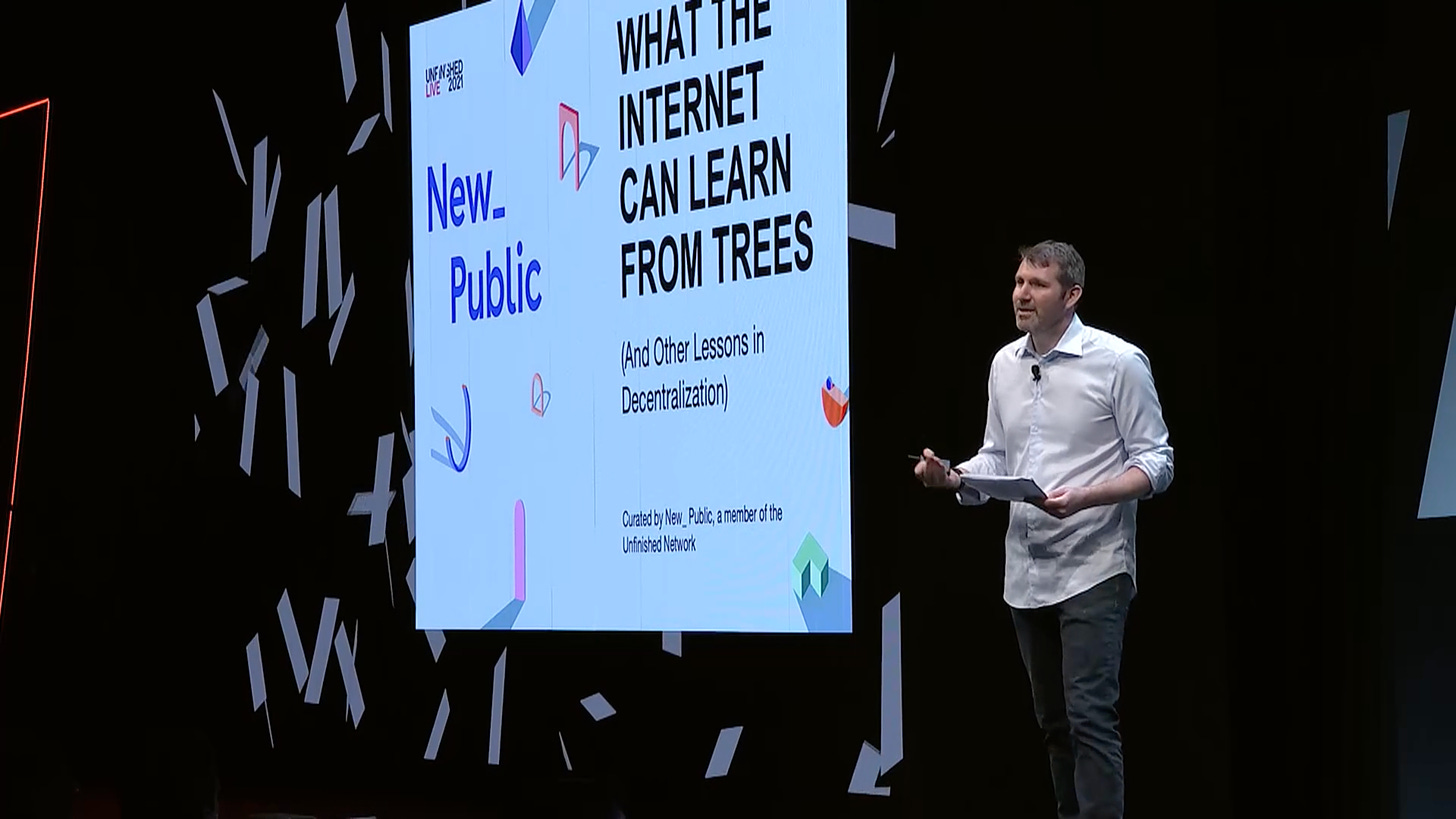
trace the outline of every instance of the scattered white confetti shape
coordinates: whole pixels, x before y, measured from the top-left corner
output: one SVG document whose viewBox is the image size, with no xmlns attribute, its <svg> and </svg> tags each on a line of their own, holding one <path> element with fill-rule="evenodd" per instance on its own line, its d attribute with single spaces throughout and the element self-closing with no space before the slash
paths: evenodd
<svg viewBox="0 0 1456 819">
<path fill-rule="evenodd" d="M 881 129 L 884 114 L 893 81 L 895 69 L 895 56 L 892 54 L 891 62 L 882 93 L 877 120 L 877 131 Z M 881 148 L 885 147 L 895 136 L 895 132 L 893 128 L 890 133 L 882 143 Z"/>
<path fill-rule="evenodd" d="M 301 488 L 296 380 L 294 373 L 289 368 L 283 367 L 283 378 L 285 414 L 285 430 L 287 453 L 287 474 L 289 490 L 297 497 L 301 497 Z"/>
<path fill-rule="evenodd" d="M 300 327 L 305 327 L 317 316 L 318 274 L 321 237 L 325 257 L 327 281 L 328 314 L 332 317 L 342 301 L 341 270 L 337 186 L 327 196 L 317 195 L 307 207 L 306 218 L 302 314 Z"/>
<path fill-rule="evenodd" d="M 285 590 L 278 605 L 280 623 L 298 690 L 305 692 L 304 701 L 309 704 L 318 704 L 332 645 L 331 638 L 336 620 L 339 602 L 338 598 L 325 598 L 320 617 L 319 629 L 314 648 L 312 664 L 305 664 L 305 653 L 287 591 Z"/>
<path fill-rule="evenodd" d="M 600 721 L 615 714 L 615 710 L 608 702 L 601 693 L 597 693 L 581 700 L 581 704 L 596 721 Z"/>
<path fill-rule="evenodd" d="M 347 515 L 368 515 L 370 519 L 369 538 L 368 546 L 378 545 L 384 542 L 388 511 L 394 497 L 394 492 L 388 488 L 391 471 L 394 433 L 382 435 L 378 441 L 376 457 L 376 468 L 373 491 L 357 493 L 348 511 Z"/>
<path fill-rule="evenodd" d="M 267 248 L 281 181 L 281 158 L 275 159 L 271 190 L 265 197 L 267 162 L 267 137 L 264 137 L 255 147 L 254 155 L 252 189 L 252 260 L 256 260 Z"/>
<path fill-rule="evenodd" d="M 392 92 L 390 78 L 390 71 L 389 48 L 383 33 L 381 33 L 381 61 L 383 77 L 383 114 L 388 128 L 392 133 Z"/>
<path fill-rule="evenodd" d="M 349 643 L 347 632 L 341 623 L 336 633 L 333 642 L 334 651 L 338 660 L 347 696 L 347 709 L 357 730 L 365 709 L 365 705 L 354 662 L 353 652 Z"/>
<path fill-rule="evenodd" d="M 494 668 L 493 679 L 490 731 L 488 753 L 488 765 L 498 765 L 500 761 L 502 721 L 503 717 L 503 701 L 507 654 L 507 649 L 503 649 L 501 654 Z"/>
<path fill-rule="evenodd" d="M 848 233 L 850 238 L 892 249 L 896 248 L 896 217 L 893 213 L 850 203 L 848 207 Z"/>
<path fill-rule="evenodd" d="M 340 64 L 346 102 L 349 100 L 356 83 L 356 75 L 347 8 L 345 3 L 336 22 L 336 38 L 338 46 Z"/>
<path fill-rule="evenodd" d="M 731 765 L 742 730 L 742 726 L 723 728 L 719 735 L 704 778 L 718 778 L 726 775 Z"/>
<path fill-rule="evenodd" d="M 323 204 L 324 214 L 324 235 L 327 272 L 328 313 L 332 317 L 339 310 L 343 299 L 342 270 L 340 242 L 338 188 L 337 185 L 325 199 Z"/>
<path fill-rule="evenodd" d="M 882 749 L 879 754 L 880 774 L 886 773 L 903 759 L 901 648 L 901 617 L 900 596 L 898 592 L 882 609 L 882 640 L 880 738 Z"/>
<path fill-rule="evenodd" d="M 882 93 L 877 120 L 877 131 L 882 127 L 884 114 L 893 81 L 895 69 L 895 55 L 892 54 L 892 57 Z"/>
<path fill-rule="evenodd" d="M 261 363 L 268 344 L 268 337 L 264 328 L 260 327 L 239 376 L 240 385 L 247 389 L 247 376 L 251 374 L 256 375 L 257 370 Z"/>
<path fill-rule="evenodd" d="M 878 750 L 866 741 L 862 746 L 854 769 L 848 791 L 852 794 L 883 796 L 889 796 L 891 790 L 887 787 L 877 787 L 876 783 L 880 767 Z"/>
<path fill-rule="evenodd" d="M 251 475 L 251 471 L 259 387 L 259 383 L 255 375 L 251 372 L 245 372 L 244 376 L 245 390 L 245 406 L 239 460 L 240 467 L 245 474 Z"/>
<path fill-rule="evenodd" d="M 328 346 L 331 365 L 336 357 L 337 350 L 355 298 L 355 277 L 351 276 L 346 290 L 341 308 L 337 315 L 330 337 Z"/>
<path fill-rule="evenodd" d="M 407 267 L 405 275 L 405 300 L 407 335 L 409 350 L 409 357 L 410 365 L 413 366 L 414 362 L 413 290 L 411 262 L 407 262 Z"/>
<path fill-rule="evenodd" d="M 450 709 L 447 690 L 441 694 L 442 696 L 435 721 L 424 754 L 424 759 L 432 761 L 436 758 L 445 727 L 449 717 Z"/>
<path fill-rule="evenodd" d="M 413 557 L 406 576 L 407 587 L 411 595 L 412 603 L 416 603 L 415 580 L 415 568 L 416 562 Z"/>
<path fill-rule="evenodd" d="M 247 180 L 242 167 L 240 158 L 232 131 L 230 127 L 223 103 L 214 88 L 213 92 L 216 104 L 237 174 L 246 186 Z"/>
<path fill-rule="evenodd" d="M 415 477 L 414 462 L 415 458 L 414 437 L 414 432 L 408 430 L 405 424 L 403 414 L 400 415 L 401 431 L 410 461 L 410 466 L 403 475 L 401 487 L 406 521 L 408 542 L 415 542 Z"/>
<path fill-rule="evenodd" d="M 352 155 L 364 147 L 367 142 L 368 138 L 380 116 L 379 114 L 374 114 L 365 120 L 361 125 L 350 147 L 347 152 L 347 155 Z"/>
<path fill-rule="evenodd" d="M 256 634 L 247 645 L 246 650 L 252 698 L 252 708 L 255 713 L 261 706 L 265 711 L 265 718 L 268 727 L 270 747 L 274 747 L 273 733 L 271 727 L 271 716 L 268 712 L 266 705 L 267 696 L 265 680 L 260 648 L 260 635 Z"/>
<path fill-rule="evenodd" d="M 241 287 L 247 284 L 246 280 L 240 277 L 235 276 L 213 285 L 208 288 L 208 292 L 217 295 L 221 295 Z"/>
<path fill-rule="evenodd" d="M 196 307 L 215 396 L 220 394 L 225 388 L 228 382 L 225 371 L 219 338 L 210 295 L 205 295 Z"/>
</svg>

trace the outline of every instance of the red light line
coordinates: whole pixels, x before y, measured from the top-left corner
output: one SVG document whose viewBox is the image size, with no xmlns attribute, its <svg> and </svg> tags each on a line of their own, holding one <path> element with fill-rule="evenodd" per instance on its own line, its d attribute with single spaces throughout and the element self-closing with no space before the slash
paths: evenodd
<svg viewBox="0 0 1456 819">
<path fill-rule="evenodd" d="M 40 233 L 43 210 L 48 143 L 50 100 L 45 98 L 0 114 L 0 119 L 43 105 L 45 106 L 45 120 L 43 137 L 42 160 L 36 230 L 32 264 L 32 277 L 27 320 L 26 348 L 22 373 L 22 384 L 19 415 L 17 421 L 15 452 L 4 549 L 0 556 L 0 612 L 3 612 L 5 581 L 8 565 L 8 549 L 13 521 L 20 452 L 21 432 L 23 424 L 29 361 L 33 324 L 34 303 L 37 277 Z"/>
<path fill-rule="evenodd" d="M 8 116 L 22 112 L 41 105 L 49 105 L 49 99 L 45 98 L 34 102 L 23 105 L 0 114 L 0 120 Z"/>
</svg>

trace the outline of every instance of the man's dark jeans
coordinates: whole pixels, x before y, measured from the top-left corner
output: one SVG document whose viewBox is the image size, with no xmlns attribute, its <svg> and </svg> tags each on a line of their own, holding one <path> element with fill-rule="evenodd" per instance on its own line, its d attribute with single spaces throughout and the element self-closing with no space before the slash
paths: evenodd
<svg viewBox="0 0 1456 819">
<path fill-rule="evenodd" d="M 1122 819 L 1124 792 L 1123 762 L 1118 711 L 1120 666 L 1126 617 L 1135 587 L 1125 572 L 1061 603 L 1037 609 L 1012 609 L 1012 618 L 1031 685 L 1037 721 L 1044 733 L 1059 816 L 1083 819 Z"/>
</svg>

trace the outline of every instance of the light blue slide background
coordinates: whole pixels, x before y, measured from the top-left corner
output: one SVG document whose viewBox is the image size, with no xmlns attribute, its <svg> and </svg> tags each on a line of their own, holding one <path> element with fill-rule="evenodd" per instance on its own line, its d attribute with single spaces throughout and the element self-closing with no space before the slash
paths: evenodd
<svg viewBox="0 0 1456 819">
<path fill-rule="evenodd" d="M 517 4 L 498 0 L 412 27 L 410 35 L 417 437 L 417 628 L 480 629 L 514 598 L 513 509 L 518 498 L 526 508 L 526 599 L 513 623 L 519 629 L 805 632 L 807 628 L 790 583 L 790 563 L 806 533 L 814 533 L 836 573 L 852 578 L 849 494 L 850 418 L 834 429 L 825 420 L 819 391 L 827 378 L 848 385 L 848 306 L 845 10 L 843 4 L 774 2 L 769 13 L 771 37 L 718 50 L 715 7 L 707 2 L 698 14 L 698 56 L 621 75 L 616 22 L 669 5 L 641 2 L 557 2 L 523 77 L 509 55 Z M 762 58 L 758 120 L 624 151 L 618 150 L 618 97 L 647 87 L 711 73 Z M 707 150 L 739 145 L 792 133 L 792 192 L 695 212 L 688 211 L 688 156 L 697 155 L 700 197 Z M 811 211 L 814 262 L 808 271 L 719 284 L 715 225 Z M 470 321 L 464 296 L 451 323 L 451 256 L 462 255 L 472 275 L 486 263 L 503 267 L 508 245 L 515 268 L 517 241 L 543 269 L 533 282 L 542 302 L 539 311 Z M 622 299 L 621 244 L 703 230 L 704 287 L 637 297 L 635 276 Z M 761 506 L 770 502 L 784 509 L 782 522 L 682 527 L 674 533 L 697 538 L 695 552 L 623 554 L 623 536 L 662 534 L 623 527 L 623 511 Z M 749 333 L 765 333 L 765 353 L 622 372 L 622 343 Z M 427 168 L 453 177 L 492 171 L 490 207 L 506 206 L 506 218 L 479 223 L 428 230 Z M 678 158 L 681 212 L 628 225 L 620 217 L 618 195 L 624 169 Z M 621 391 L 727 378 L 728 406 L 623 415 Z M 558 179 L 558 103 L 580 111 L 583 141 L 600 147 L 578 192 L 571 167 Z M 469 463 L 462 474 L 427 456 L 444 448 L 444 432 L 431 418 L 433 408 L 464 434 L 462 384 L 469 385 L 472 414 Z M 464 88 L 426 98 L 426 69 L 463 59 Z M 531 413 L 531 381 L 539 372 L 551 399 L 544 417 Z M 751 89 L 745 76 L 740 109 L 751 114 Z M 832 630 L 850 630 L 847 608 Z"/>
</svg>

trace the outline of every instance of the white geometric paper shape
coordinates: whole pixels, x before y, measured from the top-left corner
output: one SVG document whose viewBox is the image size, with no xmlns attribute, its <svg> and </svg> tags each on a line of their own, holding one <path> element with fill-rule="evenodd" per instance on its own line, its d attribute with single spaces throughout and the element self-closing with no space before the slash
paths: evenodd
<svg viewBox="0 0 1456 819">
<path fill-rule="evenodd" d="M 879 106 L 879 112 L 877 118 L 877 131 L 882 127 L 884 113 L 893 81 L 895 70 L 895 56 L 893 53 L 887 76 L 885 81 Z"/>
<path fill-rule="evenodd" d="M 235 276 L 213 285 L 208 288 L 208 291 L 214 295 L 221 295 L 244 286 L 248 283 L 246 280 L 240 277 Z"/>
<path fill-rule="evenodd" d="M 285 588 L 277 607 L 281 629 L 298 691 L 302 692 L 308 676 L 307 660 L 287 590 Z"/>
<path fill-rule="evenodd" d="M 500 762 L 502 722 L 503 718 L 503 703 L 507 650 L 504 648 L 494 668 L 493 678 L 490 727 L 488 753 L 488 764 L 497 766 Z"/>
<path fill-rule="evenodd" d="M 892 249 L 896 248 L 896 215 L 890 212 L 851 203 L 848 207 L 848 235 L 850 239 L 861 241 Z"/>
<path fill-rule="evenodd" d="M 378 545 L 384 542 L 388 511 L 394 497 L 394 492 L 388 488 L 392 465 L 392 457 L 394 432 L 379 436 L 376 457 L 376 468 L 373 491 L 357 493 L 348 511 L 347 515 L 366 515 L 370 516 L 369 540 L 368 545 Z"/>
<path fill-rule="evenodd" d="M 735 753 L 742 730 L 742 725 L 721 730 L 704 776 L 705 779 L 721 777 L 727 774 Z"/>
<path fill-rule="evenodd" d="M 197 304 L 196 309 L 215 396 L 220 394 L 226 387 L 228 380 L 226 375 L 218 332 L 215 319 L 210 295 L 205 295 Z"/>
<path fill-rule="evenodd" d="M 364 147 L 373 128 L 381 116 L 378 114 L 374 114 L 366 119 L 361 125 L 352 143 L 347 151 L 347 155 L 351 155 Z"/>
<path fill-rule="evenodd" d="M 266 702 L 266 687 L 260 649 L 260 635 L 256 633 L 247 645 L 246 650 L 252 698 L 252 707 L 255 712 Z"/>
<path fill-rule="evenodd" d="M 1456 315 L 1453 315 L 1445 360 L 1441 376 L 1418 509 L 1417 519 L 1441 518 L 1456 516 Z"/>
<path fill-rule="evenodd" d="M 333 642 L 330 638 L 334 631 L 339 601 L 335 598 L 325 598 L 324 605 L 314 648 L 313 660 L 309 669 L 308 684 L 304 699 L 305 703 L 316 705 L 320 702 L 322 687 L 326 677 Z"/>
<path fill-rule="evenodd" d="M 354 662 L 354 653 L 350 645 L 347 633 L 341 623 L 336 633 L 333 644 L 335 654 L 338 659 L 347 697 L 347 711 L 357 729 L 365 709 L 365 705 Z"/>
<path fill-rule="evenodd" d="M 600 721 L 615 714 L 615 710 L 600 692 L 581 700 L 581 704 L 596 721 Z"/>
<path fill-rule="evenodd" d="M 413 312 L 413 298 L 412 263 L 407 263 L 405 278 L 405 304 L 407 328 L 407 335 L 409 350 L 409 362 L 412 367 L 414 363 Z"/>
<path fill-rule="evenodd" d="M 1396 193 L 1399 171 L 1410 111 L 1406 110 L 1388 115 L 1387 120 L 1387 227 L 1388 229 L 1393 212 L 1393 204 Z"/>
<path fill-rule="evenodd" d="M 412 465 L 415 460 L 414 433 L 408 429 L 402 411 L 399 415 L 400 422 L 401 436 L 406 447 L 408 457 Z"/>
<path fill-rule="evenodd" d="M 267 712 L 266 698 L 266 688 L 260 648 L 260 635 L 255 634 L 247 646 L 246 651 L 252 697 L 253 709 L 255 713 L 261 706 L 264 710 L 269 736 L 270 748 L 275 746 L 271 726 L 271 715 Z"/>
<path fill-rule="evenodd" d="M 402 478 L 401 491 L 402 492 L 408 539 L 411 543 L 415 541 L 416 532 L 415 519 L 415 487 L 416 483 L 414 466 L 410 466 Z"/>
<path fill-rule="evenodd" d="M 244 371 L 245 397 L 245 407 L 239 459 L 239 465 L 244 473 L 250 475 L 252 462 L 259 384 L 255 374 L 250 371 Z"/>
<path fill-rule="evenodd" d="M 327 270 L 328 315 L 333 316 L 341 306 L 343 296 L 342 279 L 342 265 L 340 244 L 338 186 L 335 187 L 323 203 L 325 253 Z"/>
<path fill-rule="evenodd" d="M 340 340 L 346 324 L 355 296 L 355 278 L 351 276 L 346 290 L 341 308 L 335 320 L 328 343 L 329 358 L 331 365 L 335 358 Z"/>
<path fill-rule="evenodd" d="M 903 759 L 900 595 L 897 593 L 882 609 L 882 634 L 880 732 L 881 749 L 879 753 L 880 774 L 886 773 Z"/>
<path fill-rule="evenodd" d="M 236 144 L 223 104 L 215 89 L 213 91 L 215 100 L 235 168 L 238 175 L 246 186 L 247 180 L 245 176 Z"/>
<path fill-rule="evenodd" d="M 305 253 L 302 312 L 300 327 L 305 327 L 316 317 L 319 282 L 319 263 L 321 238 L 326 267 L 328 312 L 332 317 L 342 300 L 342 267 L 340 251 L 337 186 L 326 196 L 318 195 L 307 206 L 304 243 Z"/>
<path fill-rule="evenodd" d="M 437 711 L 437 715 L 429 737 L 424 756 L 424 760 L 432 760 L 436 758 L 445 728 L 449 718 L 450 708 L 447 691 L 444 691 Z"/>
<path fill-rule="evenodd" d="M 314 648 L 314 657 L 311 665 L 306 663 L 304 649 L 287 590 L 284 590 L 277 608 L 283 635 L 298 690 L 304 691 L 306 682 L 308 686 L 304 699 L 307 704 L 318 704 L 328 663 L 339 602 L 338 598 L 325 598 L 320 617 L 319 629 Z"/>
<path fill-rule="evenodd" d="M 336 39 L 338 46 L 340 64 L 346 102 L 349 100 L 356 83 L 356 74 L 350 29 L 346 4 L 345 3 L 336 22 Z"/>
<path fill-rule="evenodd" d="M 240 385 L 247 389 L 247 381 L 246 377 L 249 373 L 256 374 L 267 348 L 268 342 L 268 336 L 264 328 L 260 326 L 248 356 L 245 360 L 239 376 Z"/>
<path fill-rule="evenodd" d="M 848 790 L 852 794 L 880 796 L 890 796 L 890 787 L 877 787 L 876 783 L 880 768 L 879 753 L 870 743 L 864 742 L 854 768 Z"/>
<path fill-rule="evenodd" d="M 285 366 L 282 370 L 283 376 L 285 420 L 285 432 L 287 455 L 287 477 L 289 490 L 297 497 L 301 497 L 301 485 L 299 451 L 297 402 L 296 391 L 296 379 L 294 373 Z"/>
<path fill-rule="evenodd" d="M 319 249 L 322 218 L 322 195 L 315 197 L 307 206 L 304 244 L 305 248 L 302 313 L 300 327 L 304 327 L 316 317 L 317 307 Z"/>
<path fill-rule="evenodd" d="M 381 33 L 381 61 L 383 77 L 383 112 L 387 127 L 392 133 L 392 97 L 390 77 L 390 69 L 389 48 L 383 33 Z"/>
<path fill-rule="evenodd" d="M 252 193 L 252 223 L 251 260 L 255 260 L 266 250 L 270 234 L 281 181 L 281 158 L 275 158 L 271 189 L 265 200 L 267 144 L 266 136 L 255 147 L 253 168 Z"/>
</svg>

